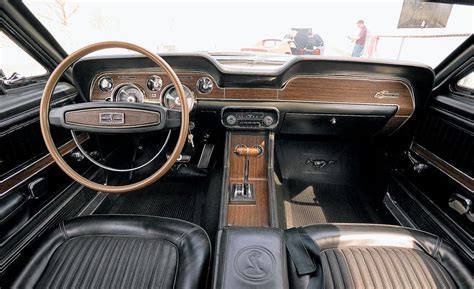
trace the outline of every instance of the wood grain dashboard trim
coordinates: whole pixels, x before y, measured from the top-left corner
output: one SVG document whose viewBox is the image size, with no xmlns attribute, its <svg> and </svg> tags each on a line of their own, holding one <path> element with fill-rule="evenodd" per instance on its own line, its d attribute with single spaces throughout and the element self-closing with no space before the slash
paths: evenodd
<svg viewBox="0 0 474 289">
<path fill-rule="evenodd" d="M 190 88 L 198 99 L 221 100 L 267 100 L 323 102 L 345 103 L 380 104 L 399 105 L 401 115 L 409 115 L 414 103 L 412 90 L 406 82 L 400 79 L 373 78 L 349 76 L 302 75 L 294 77 L 287 81 L 281 89 L 265 88 L 223 88 L 219 86 L 212 76 L 204 72 L 188 71 L 177 71 L 179 77 L 183 84 Z M 103 100 L 111 93 L 101 91 L 98 86 L 98 80 L 106 75 L 112 78 L 116 87 L 128 83 L 134 83 L 144 90 L 147 101 L 159 101 L 159 93 L 153 94 L 146 86 L 146 80 L 148 76 L 157 75 L 163 78 L 163 89 L 171 83 L 164 73 L 158 70 L 122 70 L 102 72 L 94 77 L 90 91 L 92 100 Z M 213 82 L 214 88 L 210 93 L 204 94 L 199 92 L 196 87 L 197 82 L 200 77 L 209 77 Z M 385 96 L 375 97 L 378 92 L 389 92 Z M 398 97 L 391 93 L 399 93 Z"/>
<path fill-rule="evenodd" d="M 163 71 L 156 69 L 152 70 L 131 70 L 105 71 L 98 74 L 92 79 L 90 90 L 90 101 L 103 101 L 108 97 L 112 97 L 117 88 L 126 84 L 132 83 L 139 87 L 144 92 L 145 98 L 145 102 L 157 103 L 161 103 L 161 97 L 166 87 L 169 87 L 172 83 L 171 79 Z M 224 90 L 218 87 L 218 86 L 214 79 L 208 73 L 199 72 L 177 71 L 178 77 L 183 85 L 187 86 L 194 94 L 197 99 L 220 99 L 224 98 Z M 214 88 L 211 92 L 204 94 L 199 92 L 196 87 L 198 80 L 202 77 L 209 77 L 213 82 Z M 157 75 L 163 80 L 162 88 L 158 91 L 155 92 L 148 89 L 146 85 L 147 79 L 153 75 Z M 111 91 L 101 91 L 98 84 L 99 80 L 104 77 L 111 77 L 114 83 L 114 89 Z"/>
<path fill-rule="evenodd" d="M 410 116 L 414 108 L 414 101 L 412 92 L 409 86 L 401 80 L 373 79 L 350 77 L 307 76 L 299 76 L 289 80 L 283 88 L 278 92 L 278 100 L 285 101 L 310 101 L 340 103 L 368 104 L 379 105 L 397 105 L 399 108 L 396 115 L 403 116 Z"/>
<path fill-rule="evenodd" d="M 393 79 L 372 77 L 317 75 L 299 75 L 290 79 L 280 88 L 223 88 L 218 85 L 212 76 L 204 72 L 188 71 L 177 71 L 182 83 L 192 90 L 197 100 L 235 100 L 296 102 L 319 103 L 350 104 L 377 105 L 394 105 L 398 107 L 396 114 L 389 122 L 383 133 L 391 133 L 406 122 L 415 110 L 415 102 L 412 88 L 408 82 L 402 79 Z M 101 73 L 94 78 L 91 93 L 91 100 L 103 100 L 105 94 L 99 90 L 97 83 L 102 76 L 110 76 L 116 79 L 127 79 L 144 89 L 146 102 L 161 102 L 160 96 L 152 96 L 146 88 L 146 76 L 157 75 L 163 78 L 163 88 L 170 82 L 163 73 L 156 69 L 147 71 L 126 70 Z M 210 93 L 204 94 L 200 93 L 196 87 L 197 80 L 202 77 L 209 77 L 213 82 L 214 88 Z"/>
</svg>

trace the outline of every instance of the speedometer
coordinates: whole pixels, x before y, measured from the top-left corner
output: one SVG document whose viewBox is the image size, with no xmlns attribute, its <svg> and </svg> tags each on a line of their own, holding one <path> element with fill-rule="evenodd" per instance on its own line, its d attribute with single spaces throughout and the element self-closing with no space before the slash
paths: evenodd
<svg viewBox="0 0 474 289">
<path fill-rule="evenodd" d="M 177 110 L 181 110 L 181 102 L 177 91 L 174 85 L 171 85 L 164 89 L 164 91 L 162 97 L 162 105 L 167 108 Z M 183 86 L 185 93 L 187 104 L 190 112 L 193 109 L 195 101 L 193 92 L 187 87 L 183 85 Z"/>
<path fill-rule="evenodd" d="M 133 84 L 127 84 L 122 86 L 117 90 L 115 94 L 114 101 L 119 102 L 135 102 L 142 103 L 144 100 L 144 94 L 142 90 L 137 86 Z"/>
</svg>

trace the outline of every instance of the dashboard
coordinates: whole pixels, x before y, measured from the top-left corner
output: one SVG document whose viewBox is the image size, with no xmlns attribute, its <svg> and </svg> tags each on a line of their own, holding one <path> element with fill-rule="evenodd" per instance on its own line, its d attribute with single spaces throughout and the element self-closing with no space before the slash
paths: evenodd
<svg viewBox="0 0 474 289">
<path fill-rule="evenodd" d="M 422 107 L 433 85 L 434 75 L 431 68 L 419 65 L 400 63 L 356 61 L 336 59 L 296 58 L 274 71 L 244 70 L 229 70 L 207 55 L 196 55 L 177 54 L 163 56 L 176 72 L 185 90 L 188 107 L 196 114 L 205 111 L 214 111 L 221 116 L 221 124 L 232 129 L 255 129 L 269 128 L 282 133 L 313 134 L 391 134 L 397 130 L 412 117 L 418 107 Z M 86 59 L 80 61 L 74 66 L 73 73 L 81 89 L 90 101 L 105 101 L 151 103 L 179 111 L 182 105 L 171 81 L 163 71 L 145 58 L 124 56 Z M 252 123 L 254 127 L 234 127 L 223 117 L 226 110 L 225 118 L 230 117 L 231 121 L 243 115 L 264 116 L 257 121 L 238 120 L 245 124 Z M 266 125 L 263 119 L 267 116 L 265 109 L 272 111 L 271 117 L 279 117 L 270 125 Z M 238 112 L 239 107 L 243 112 L 251 112 L 243 114 Z M 236 112 L 229 116 L 229 111 Z"/>
</svg>

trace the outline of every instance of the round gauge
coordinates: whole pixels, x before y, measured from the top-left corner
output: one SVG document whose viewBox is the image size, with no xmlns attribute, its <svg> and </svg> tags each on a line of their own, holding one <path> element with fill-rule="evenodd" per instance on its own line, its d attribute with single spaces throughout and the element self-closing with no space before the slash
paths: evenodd
<svg viewBox="0 0 474 289">
<path fill-rule="evenodd" d="M 114 101 L 119 102 L 135 102 L 142 103 L 144 100 L 144 94 L 142 90 L 137 86 L 133 84 L 127 84 L 122 86 L 117 90 L 115 94 Z"/>
<path fill-rule="evenodd" d="M 162 97 L 162 105 L 166 107 L 167 108 L 177 110 L 181 110 L 181 102 L 179 98 L 178 93 L 174 85 L 170 85 L 165 89 L 163 94 Z M 190 111 L 193 109 L 194 105 L 194 101 L 195 101 L 193 93 L 189 88 L 183 85 L 189 110 Z"/>
<path fill-rule="evenodd" d="M 111 77 L 104 77 L 99 80 L 99 86 L 100 90 L 106 92 L 112 90 L 113 86 L 113 81 Z"/>
<path fill-rule="evenodd" d="M 197 82 L 196 86 L 197 86 L 198 91 L 204 94 L 206 94 L 212 91 L 213 87 L 213 81 L 208 77 L 201 77 Z"/>
<path fill-rule="evenodd" d="M 148 77 L 147 82 L 147 88 L 151 91 L 157 91 L 161 90 L 163 83 L 162 78 L 156 75 L 151 75 L 153 76 Z"/>
</svg>

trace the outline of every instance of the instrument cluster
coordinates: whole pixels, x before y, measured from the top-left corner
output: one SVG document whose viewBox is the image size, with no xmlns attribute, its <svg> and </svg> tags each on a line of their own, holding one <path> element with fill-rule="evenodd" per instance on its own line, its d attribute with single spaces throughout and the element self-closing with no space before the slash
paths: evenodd
<svg viewBox="0 0 474 289">
<path fill-rule="evenodd" d="M 102 74 L 95 78 L 91 88 L 91 101 L 104 101 L 118 102 L 155 103 L 174 110 L 181 110 L 181 102 L 176 89 L 166 75 L 159 75 L 159 73 L 141 72 L 132 72 L 130 73 L 116 72 Z M 190 76 L 185 75 L 179 79 L 189 85 L 194 82 L 196 93 L 201 94 L 206 94 L 212 91 L 213 87 L 213 80 L 205 75 L 194 79 Z M 196 101 L 195 92 L 188 86 L 183 84 L 183 88 L 185 92 L 188 107 L 190 111 L 195 107 Z"/>
</svg>

